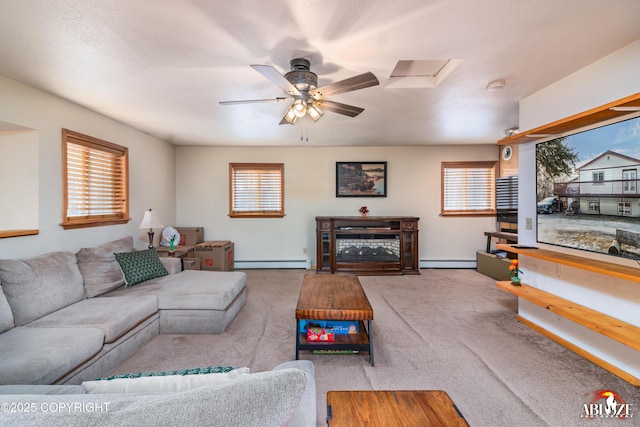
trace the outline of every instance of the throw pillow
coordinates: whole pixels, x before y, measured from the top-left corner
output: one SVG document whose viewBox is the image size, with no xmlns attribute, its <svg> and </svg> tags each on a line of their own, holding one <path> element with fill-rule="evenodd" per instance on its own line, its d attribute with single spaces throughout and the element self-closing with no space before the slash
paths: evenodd
<svg viewBox="0 0 640 427">
<path fill-rule="evenodd" d="M 145 250 L 131 252 L 115 253 L 115 257 L 123 273 L 126 287 L 129 287 L 134 285 L 154 278 L 168 275 L 167 271 L 160 260 L 156 251 L 154 248 Z"/>
<path fill-rule="evenodd" d="M 132 237 L 129 236 L 94 247 L 80 249 L 76 254 L 79 268 L 83 276 L 85 289 L 87 298 L 92 298 L 117 288 L 125 283 L 122 271 L 115 258 L 114 253 L 129 252 L 134 250 Z"/>
<path fill-rule="evenodd" d="M 217 367 L 198 368 L 185 370 L 165 372 L 145 372 L 117 375 L 92 381 L 84 381 L 82 386 L 88 394 L 122 393 L 161 393 L 186 391 L 194 388 L 213 385 L 219 385 L 250 373 L 249 367 L 237 368 L 226 366 L 215 366 Z"/>
</svg>

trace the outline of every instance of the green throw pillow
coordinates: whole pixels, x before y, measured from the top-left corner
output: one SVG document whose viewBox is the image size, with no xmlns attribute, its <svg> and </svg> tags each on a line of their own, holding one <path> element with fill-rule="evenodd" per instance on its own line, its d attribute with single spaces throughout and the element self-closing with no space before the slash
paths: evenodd
<svg viewBox="0 0 640 427">
<path fill-rule="evenodd" d="M 168 275 L 168 272 L 160 260 L 156 250 L 154 248 L 145 250 L 129 252 L 115 253 L 115 257 L 123 273 L 126 287 L 129 287 L 147 280 Z"/>
<path fill-rule="evenodd" d="M 141 372 L 121 374 L 97 379 L 95 380 L 109 380 L 127 378 L 136 378 L 154 376 L 186 375 L 195 375 L 217 373 L 227 373 L 238 368 L 229 366 L 214 366 L 210 367 L 205 367 L 171 371 L 161 372 Z"/>
<path fill-rule="evenodd" d="M 217 366 L 213 367 L 197 368 L 165 372 L 144 372 L 116 375 L 92 381 L 83 381 L 82 386 L 86 392 L 91 394 L 102 393 L 157 393 L 180 392 L 206 386 L 222 386 L 250 373 L 250 369 L 246 367 L 236 368 L 228 366 Z"/>
</svg>

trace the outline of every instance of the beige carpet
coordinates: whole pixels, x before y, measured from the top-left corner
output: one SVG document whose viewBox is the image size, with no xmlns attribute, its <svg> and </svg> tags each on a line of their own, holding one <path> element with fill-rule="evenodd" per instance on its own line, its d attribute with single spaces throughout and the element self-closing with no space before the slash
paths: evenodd
<svg viewBox="0 0 640 427">
<path fill-rule="evenodd" d="M 315 362 L 318 398 L 318 425 L 326 425 L 326 392 L 330 390 L 369 389 L 385 390 L 418 389 L 446 390 L 471 426 L 588 426 L 611 425 L 623 427 L 640 424 L 640 390 L 516 321 L 516 298 L 497 289 L 494 280 L 473 270 L 451 270 L 423 269 L 420 276 L 361 276 L 360 280 L 374 310 L 374 344 L 375 366 L 370 367 L 366 353 L 354 355 L 317 355 L 302 351 L 300 357 Z M 224 334 L 216 335 L 160 335 L 114 371 L 114 373 L 167 370 L 225 364 L 250 367 L 253 372 L 268 370 L 277 364 L 295 358 L 295 308 L 304 270 L 248 270 L 248 302 Z M 628 403 L 634 404 L 635 417 L 626 420 L 608 419 L 581 419 L 583 405 L 590 402 L 592 393 L 601 389 L 613 389 Z"/>
</svg>

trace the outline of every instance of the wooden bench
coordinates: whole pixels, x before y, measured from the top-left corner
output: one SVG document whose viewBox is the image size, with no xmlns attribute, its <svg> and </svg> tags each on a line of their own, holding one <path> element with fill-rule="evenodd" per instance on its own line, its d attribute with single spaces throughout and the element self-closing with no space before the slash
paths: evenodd
<svg viewBox="0 0 640 427">
<path fill-rule="evenodd" d="M 299 350 L 336 350 L 365 351 L 369 353 L 370 365 L 374 366 L 372 325 L 373 317 L 373 310 L 357 277 L 348 275 L 328 275 L 306 274 L 303 279 L 303 284 L 301 288 L 295 313 L 296 321 L 296 348 L 295 359 L 299 359 Z M 320 320 L 357 321 L 359 326 L 357 334 L 336 334 L 333 342 L 308 342 L 306 330 L 300 329 L 300 320 Z"/>
</svg>

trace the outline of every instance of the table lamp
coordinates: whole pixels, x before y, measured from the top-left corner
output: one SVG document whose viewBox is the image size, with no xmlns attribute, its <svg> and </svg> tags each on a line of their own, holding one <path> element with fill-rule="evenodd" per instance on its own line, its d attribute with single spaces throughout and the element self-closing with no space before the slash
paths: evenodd
<svg viewBox="0 0 640 427">
<path fill-rule="evenodd" d="M 142 222 L 139 227 L 139 229 L 143 229 L 148 228 L 149 244 L 148 248 L 150 249 L 153 248 L 153 243 L 154 233 L 153 228 L 158 228 L 163 227 L 163 225 L 158 218 L 157 214 L 150 209 L 147 211 L 145 211 L 144 216 Z"/>
</svg>

